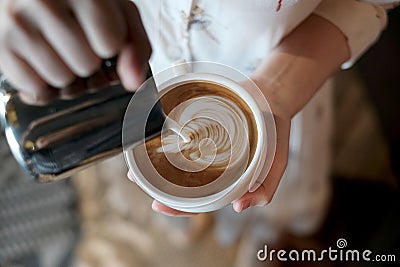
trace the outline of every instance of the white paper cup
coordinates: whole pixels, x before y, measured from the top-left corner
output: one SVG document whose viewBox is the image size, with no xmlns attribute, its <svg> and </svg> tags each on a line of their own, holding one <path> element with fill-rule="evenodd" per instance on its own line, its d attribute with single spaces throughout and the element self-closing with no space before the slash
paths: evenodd
<svg viewBox="0 0 400 267">
<path fill-rule="evenodd" d="M 134 154 L 132 146 L 124 147 L 124 153 L 129 169 L 134 176 L 139 187 L 143 189 L 146 193 L 163 204 L 175 209 L 188 212 L 207 212 L 219 209 L 229 204 L 250 190 L 254 191 L 265 179 L 270 169 L 275 154 L 276 140 L 276 134 L 275 123 L 270 109 L 267 102 L 257 87 L 251 81 L 245 90 L 241 84 L 248 78 L 239 72 L 224 65 L 206 62 L 194 62 L 183 64 L 167 70 L 155 76 L 160 96 L 180 85 L 185 83 L 199 81 L 209 82 L 221 85 L 241 97 L 251 110 L 257 129 L 257 142 L 254 154 L 249 164 L 242 174 L 236 180 L 218 179 L 206 185 L 195 187 L 185 187 L 174 184 L 165 179 L 156 171 L 147 155 L 144 143 L 136 145 Z M 129 120 L 128 111 L 124 120 Z M 130 134 L 123 131 L 123 135 Z M 135 105 L 134 100 L 130 104 Z"/>
</svg>

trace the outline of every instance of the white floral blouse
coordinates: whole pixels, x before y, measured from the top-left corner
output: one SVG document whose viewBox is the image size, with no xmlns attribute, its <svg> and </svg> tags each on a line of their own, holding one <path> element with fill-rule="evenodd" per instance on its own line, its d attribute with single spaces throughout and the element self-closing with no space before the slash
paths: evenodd
<svg viewBox="0 0 400 267">
<path fill-rule="evenodd" d="M 197 60 L 206 60 L 215 61 L 229 65 L 248 73 L 254 70 L 260 60 L 303 20 L 313 12 L 329 20 L 340 28 L 347 37 L 352 53 L 352 57 L 344 67 L 350 66 L 378 37 L 386 22 L 385 4 L 398 1 L 383 0 L 369 1 L 343 0 L 221 0 L 158 0 L 154 1 L 144 0 L 136 0 L 154 49 L 152 62 L 156 72 L 170 66 L 171 62 L 184 59 L 188 61 Z"/>
</svg>

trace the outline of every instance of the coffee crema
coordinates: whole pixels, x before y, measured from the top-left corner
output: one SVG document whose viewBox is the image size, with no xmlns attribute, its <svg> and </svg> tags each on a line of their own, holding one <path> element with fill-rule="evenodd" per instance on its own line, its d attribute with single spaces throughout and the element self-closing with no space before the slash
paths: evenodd
<svg viewBox="0 0 400 267">
<path fill-rule="evenodd" d="M 162 135 L 146 142 L 146 152 L 153 166 L 161 177 L 176 185 L 187 187 L 196 187 L 206 185 L 220 178 L 237 179 L 242 175 L 252 160 L 257 144 L 257 129 L 255 120 L 250 108 L 242 98 L 230 89 L 217 83 L 202 81 L 190 81 L 165 89 L 166 93 L 161 96 L 161 103 L 168 118 Z"/>
</svg>

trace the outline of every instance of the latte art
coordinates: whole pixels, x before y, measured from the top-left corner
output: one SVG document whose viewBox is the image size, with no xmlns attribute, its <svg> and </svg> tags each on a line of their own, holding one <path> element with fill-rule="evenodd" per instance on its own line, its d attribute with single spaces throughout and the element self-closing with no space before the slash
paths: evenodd
<svg viewBox="0 0 400 267">
<path fill-rule="evenodd" d="M 235 167 L 239 164 L 247 164 L 249 153 L 248 124 L 244 112 L 232 101 L 220 96 L 210 95 L 190 99 L 180 104 L 171 111 L 168 115 L 169 119 L 174 121 L 174 130 L 163 134 L 162 141 L 162 145 L 156 151 L 165 153 L 167 158 L 175 167 L 188 172 L 196 172 L 201 171 L 209 167 L 224 171 L 228 166 L 231 168 Z M 171 126 L 167 123 L 166 128 Z M 179 125 L 179 129 L 175 128 Z"/>
<path fill-rule="evenodd" d="M 160 177 L 176 185 L 187 187 L 196 187 L 206 185 L 217 180 L 221 183 L 228 184 L 238 179 L 246 170 L 252 159 L 257 143 L 257 128 L 251 110 L 244 100 L 229 89 L 221 85 L 202 81 L 194 81 L 178 85 L 168 90 L 161 97 L 161 102 L 167 118 L 161 136 L 148 140 L 145 145 L 146 153 L 152 165 Z M 137 158 L 143 158 L 146 154 L 135 151 Z"/>
</svg>

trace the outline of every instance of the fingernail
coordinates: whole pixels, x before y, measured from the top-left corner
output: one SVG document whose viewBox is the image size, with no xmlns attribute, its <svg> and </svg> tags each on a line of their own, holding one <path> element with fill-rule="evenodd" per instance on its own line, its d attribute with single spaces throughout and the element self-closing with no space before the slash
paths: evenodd
<svg viewBox="0 0 400 267">
<path fill-rule="evenodd" d="M 36 95 L 32 95 L 20 92 L 19 95 L 20 99 L 25 103 L 29 105 L 41 106 L 49 104 L 51 101 L 55 100 L 58 96 L 58 91 L 48 90 L 43 92 L 43 95 L 40 96 Z"/>
<path fill-rule="evenodd" d="M 157 202 L 152 202 L 152 203 L 151 207 L 153 211 L 157 212 L 161 212 L 160 211 L 157 204 L 155 203 Z"/>
<path fill-rule="evenodd" d="M 244 201 L 246 202 L 235 202 L 233 205 L 233 209 L 238 213 L 239 213 L 246 209 L 250 207 L 250 202 L 248 201 Z"/>
<path fill-rule="evenodd" d="M 151 208 L 152 206 L 152 210 L 157 213 L 167 216 L 172 216 L 172 215 L 167 213 L 164 211 L 160 210 L 157 206 L 158 205 L 153 204 L 155 203 L 153 201 Z"/>
<path fill-rule="evenodd" d="M 138 184 L 137 183 L 136 178 L 134 176 L 129 170 L 127 174 L 128 175 L 128 179 L 134 183 Z"/>
<path fill-rule="evenodd" d="M 107 86 L 110 82 L 107 76 L 106 75 L 104 70 L 100 69 L 99 71 L 87 79 L 86 79 L 85 83 L 86 87 L 89 92 L 97 92 L 98 90 L 103 88 Z"/>
<path fill-rule="evenodd" d="M 261 184 L 262 183 L 260 183 L 257 181 L 252 185 L 251 186 L 249 189 L 250 194 L 251 193 L 257 190 L 258 188 Z"/>
<path fill-rule="evenodd" d="M 83 79 L 78 78 L 71 84 L 63 88 L 58 89 L 60 94 L 60 98 L 64 100 L 70 100 L 76 98 L 84 93 L 86 89 Z"/>
<path fill-rule="evenodd" d="M 132 175 L 131 176 L 130 172 L 127 172 L 127 176 L 130 181 L 134 182 Z"/>
<path fill-rule="evenodd" d="M 36 101 L 35 97 L 33 97 L 30 95 L 23 93 L 20 92 L 19 95 L 20 99 L 25 103 L 30 105 L 34 105 L 36 103 L 35 99 Z"/>
</svg>

